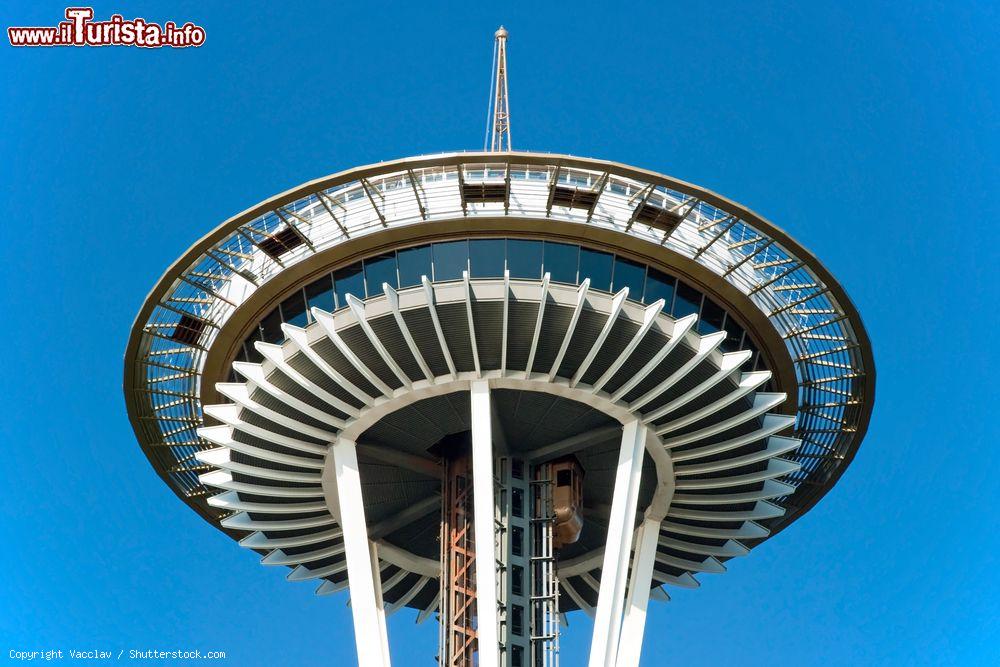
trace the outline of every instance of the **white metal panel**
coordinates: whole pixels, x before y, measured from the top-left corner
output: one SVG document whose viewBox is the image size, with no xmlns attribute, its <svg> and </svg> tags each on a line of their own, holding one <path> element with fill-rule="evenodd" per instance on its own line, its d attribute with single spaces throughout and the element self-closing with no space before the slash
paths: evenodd
<svg viewBox="0 0 1000 667">
<path fill-rule="evenodd" d="M 474 520 L 476 560 L 475 565 L 477 605 L 478 663 L 480 667 L 499 667 L 498 611 L 494 507 L 494 468 L 492 448 L 492 432 L 489 385 L 487 381 L 473 381 L 471 385 L 471 416 Z"/>
<path fill-rule="evenodd" d="M 601 570 L 602 574 L 589 661 L 590 667 L 607 667 L 614 664 L 618 647 L 626 586 L 629 557 L 634 529 L 633 518 L 635 514 L 645 446 L 646 427 L 637 420 L 632 420 L 624 425 L 615 479 L 615 484 L 608 529 L 608 536 Z"/>
<path fill-rule="evenodd" d="M 373 567 L 372 552 L 368 538 L 359 470 L 354 441 L 340 439 L 331 446 L 330 451 L 336 474 L 336 486 L 340 507 L 351 507 L 350 511 L 340 512 L 340 518 L 352 599 L 352 612 L 359 667 L 389 667 L 390 660 L 378 582 L 378 570 Z"/>
</svg>

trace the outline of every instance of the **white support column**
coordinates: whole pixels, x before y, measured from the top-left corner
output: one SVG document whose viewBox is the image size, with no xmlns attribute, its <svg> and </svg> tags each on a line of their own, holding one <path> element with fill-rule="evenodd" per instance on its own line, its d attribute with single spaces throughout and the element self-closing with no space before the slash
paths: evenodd
<svg viewBox="0 0 1000 667">
<path fill-rule="evenodd" d="M 627 599 L 618 650 L 616 667 L 638 667 L 641 653 L 645 624 L 661 522 L 647 517 L 638 530 Z"/>
<path fill-rule="evenodd" d="M 338 439 L 330 448 L 335 470 L 338 513 L 343 535 L 351 597 L 351 605 L 359 667 L 389 667 L 390 661 L 384 614 L 381 603 L 381 588 L 377 568 L 368 538 L 355 442 L 347 439 Z"/>
<path fill-rule="evenodd" d="M 608 529 L 608 536 L 603 559 L 601 579 L 589 663 L 589 667 L 608 667 L 615 665 L 620 633 L 628 567 L 634 529 L 634 523 L 646 438 L 646 427 L 634 418 L 624 425 Z"/>
<path fill-rule="evenodd" d="M 471 416 L 474 522 L 476 559 L 475 564 L 477 604 L 478 661 L 479 667 L 499 667 L 499 656 L 497 582 L 495 543 L 496 538 L 495 529 L 494 468 L 492 446 L 492 423 L 488 382 L 483 379 L 471 382 Z"/>
<path fill-rule="evenodd" d="M 375 605 L 378 621 L 379 638 L 382 654 L 381 667 L 390 667 L 390 655 L 388 645 L 388 637 L 386 620 L 387 616 L 383 595 L 381 576 L 380 560 L 378 554 L 378 544 L 369 540 L 369 560 L 374 589 L 376 596 Z"/>
</svg>

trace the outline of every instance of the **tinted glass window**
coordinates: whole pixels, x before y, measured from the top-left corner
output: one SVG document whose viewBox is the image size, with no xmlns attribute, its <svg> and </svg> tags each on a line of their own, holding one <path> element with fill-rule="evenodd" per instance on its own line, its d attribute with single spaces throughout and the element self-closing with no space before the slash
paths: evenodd
<svg viewBox="0 0 1000 667">
<path fill-rule="evenodd" d="M 726 312 L 719 306 L 706 297 L 704 298 L 699 325 L 699 332 L 703 334 L 716 332 L 721 330 Z"/>
<path fill-rule="evenodd" d="M 659 299 L 664 299 L 664 310 L 669 311 L 672 305 L 673 295 L 675 287 L 675 279 L 663 273 L 652 268 L 648 269 L 645 291 L 645 303 L 652 303 Z"/>
<path fill-rule="evenodd" d="M 511 570 L 511 579 L 512 593 L 515 595 L 523 595 L 523 567 L 516 565 L 512 565 Z"/>
<path fill-rule="evenodd" d="M 512 619 L 511 628 L 512 634 L 519 636 L 523 635 L 523 608 L 519 605 L 512 605 Z"/>
<path fill-rule="evenodd" d="M 328 312 L 332 312 L 335 309 L 332 277 L 328 274 L 307 286 L 304 290 L 307 302 L 309 308 L 315 307 Z"/>
<path fill-rule="evenodd" d="M 261 340 L 261 336 L 259 327 L 255 327 L 245 341 L 244 346 L 247 356 L 247 361 L 254 363 L 259 363 L 263 360 L 263 356 L 256 348 L 254 344 L 257 341 Z"/>
<path fill-rule="evenodd" d="M 469 248 L 471 269 L 470 274 L 473 278 L 490 277 L 502 277 L 505 266 L 505 239 L 478 239 L 469 241 Z"/>
<path fill-rule="evenodd" d="M 515 525 L 511 530 L 511 550 L 513 555 L 518 556 L 523 556 L 523 529 Z"/>
<path fill-rule="evenodd" d="M 364 283 L 362 269 L 362 263 L 358 263 L 339 270 L 334 273 L 334 281 L 337 298 L 337 307 L 340 308 L 347 306 L 346 295 L 350 294 L 360 299 L 365 299 Z"/>
<path fill-rule="evenodd" d="M 765 365 L 761 361 L 759 351 L 748 335 L 743 344 L 744 349 L 751 351 L 752 355 L 746 367 L 753 370 L 761 370 Z M 765 387 L 764 391 L 770 391 Z"/>
<path fill-rule="evenodd" d="M 628 286 L 628 298 L 638 301 L 642 300 L 645 278 L 645 265 L 639 264 L 619 257 L 615 259 L 613 282 L 613 291 L 617 292 Z"/>
<path fill-rule="evenodd" d="M 299 327 L 305 327 L 308 323 L 308 319 L 306 315 L 306 305 L 302 290 L 298 290 L 288 297 L 281 305 L 282 317 L 283 321 Z"/>
<path fill-rule="evenodd" d="M 367 293 L 369 297 L 375 296 L 383 293 L 383 283 L 387 283 L 392 287 L 396 287 L 397 283 L 396 274 L 396 261 L 395 254 L 388 254 L 365 260 L 365 273 L 367 289 Z"/>
<path fill-rule="evenodd" d="M 728 352 L 739 350 L 744 333 L 742 327 L 731 317 L 727 316 L 724 327 L 728 335 L 722 345 L 723 349 Z"/>
<path fill-rule="evenodd" d="M 510 239 L 507 243 L 507 265 L 511 278 L 522 278 L 537 279 L 541 277 L 543 246 L 542 242 Z"/>
<path fill-rule="evenodd" d="M 271 313 L 262 320 L 261 325 L 263 340 L 269 343 L 280 343 L 284 338 L 281 328 L 281 319 L 279 311 L 276 307 Z"/>
<path fill-rule="evenodd" d="M 581 248 L 579 263 L 579 279 L 582 283 L 585 278 L 590 278 L 592 288 L 606 291 L 610 290 L 613 264 L 613 256 L 607 253 Z"/>
<path fill-rule="evenodd" d="M 512 513 L 514 517 L 523 517 L 523 511 L 524 507 L 523 498 L 523 490 L 516 488 L 512 490 Z"/>
<path fill-rule="evenodd" d="M 462 272 L 467 270 L 468 252 L 468 241 L 458 241 L 433 244 L 434 281 L 440 281 L 457 280 L 462 278 Z"/>
<path fill-rule="evenodd" d="M 673 314 L 674 318 L 680 318 L 690 314 L 698 314 L 700 307 L 701 297 L 701 293 L 682 282 L 678 281 L 678 283 Z"/>
<path fill-rule="evenodd" d="M 579 254 L 580 250 L 579 246 L 559 243 L 545 242 L 544 247 L 544 260 L 543 271 L 551 274 L 551 281 L 573 284 L 577 284 L 577 274 Z"/>
<path fill-rule="evenodd" d="M 329 312 L 345 307 L 347 293 L 362 299 L 381 294 L 383 282 L 402 288 L 418 286 L 424 274 L 433 280 L 459 280 L 463 270 L 470 270 L 473 278 L 501 278 L 505 265 L 513 278 L 539 279 L 545 269 L 556 283 L 575 284 L 589 277 L 594 290 L 616 291 L 628 286 L 630 300 L 651 303 L 663 298 L 666 310 L 677 318 L 693 314 L 699 315 L 697 330 L 703 334 L 720 331 L 727 332 L 721 348 L 728 352 L 744 349 L 755 350 L 751 337 L 716 303 L 696 289 L 656 269 L 602 252 L 569 244 L 518 239 L 471 239 L 424 245 L 370 258 L 317 279 L 302 290 L 289 295 L 248 335 L 240 357 L 257 363 L 263 359 L 253 346 L 255 339 L 276 343 L 285 340 L 280 327 L 282 321 L 301 328 L 313 321 L 309 308 L 317 308 Z M 523 462 L 512 461 L 512 474 L 518 479 L 524 475 Z M 764 367 L 756 353 L 752 364 Z"/>
<path fill-rule="evenodd" d="M 572 483 L 572 472 L 567 469 L 557 471 L 557 476 L 556 487 L 569 487 Z"/>
<path fill-rule="evenodd" d="M 431 249 L 430 245 L 426 245 L 398 251 L 397 258 L 400 288 L 421 285 L 421 276 L 426 275 L 430 280 L 432 276 L 431 261 Z"/>
</svg>

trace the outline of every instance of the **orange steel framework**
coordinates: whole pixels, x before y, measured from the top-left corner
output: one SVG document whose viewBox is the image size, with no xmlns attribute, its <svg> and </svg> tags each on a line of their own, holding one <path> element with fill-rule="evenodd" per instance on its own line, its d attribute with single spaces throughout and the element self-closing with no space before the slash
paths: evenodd
<svg viewBox="0 0 1000 667">
<path fill-rule="evenodd" d="M 473 656 L 477 648 L 476 617 L 475 542 L 473 528 L 473 499 L 471 455 L 466 453 L 454 458 L 444 458 L 442 527 L 441 544 L 442 581 L 447 583 L 442 593 L 441 627 L 444 635 L 441 645 L 446 654 L 441 663 L 450 667 L 470 667 L 474 665 Z"/>
</svg>

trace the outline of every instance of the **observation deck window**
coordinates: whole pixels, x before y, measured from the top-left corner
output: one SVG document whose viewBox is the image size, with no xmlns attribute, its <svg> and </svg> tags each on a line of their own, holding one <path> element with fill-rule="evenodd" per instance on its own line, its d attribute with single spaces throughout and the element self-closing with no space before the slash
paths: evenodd
<svg viewBox="0 0 1000 667">
<path fill-rule="evenodd" d="M 252 363 L 258 363 L 263 360 L 263 356 L 256 348 L 254 343 L 261 340 L 260 325 L 254 328 L 245 340 L 244 345 L 244 351 L 246 358 L 246 360 Z"/>
<path fill-rule="evenodd" d="M 505 259 L 505 239 L 476 239 L 469 241 L 470 275 L 475 278 L 503 277 Z"/>
<path fill-rule="evenodd" d="M 722 308 L 710 300 L 705 298 L 702 306 L 699 324 L 699 332 L 702 334 L 714 333 L 722 330 L 726 313 Z"/>
<path fill-rule="evenodd" d="M 644 302 L 648 303 L 652 303 L 659 299 L 663 299 L 665 304 L 664 309 L 669 311 L 673 302 L 673 297 L 676 284 L 676 279 L 662 272 L 650 267 L 647 273 Z"/>
<path fill-rule="evenodd" d="M 433 254 L 434 281 L 441 281 L 458 280 L 462 278 L 462 272 L 468 270 L 468 240 L 455 241 L 432 244 Z"/>
<path fill-rule="evenodd" d="M 375 256 L 325 275 L 289 295 L 253 328 L 237 358 L 258 364 L 263 358 L 253 345 L 259 340 L 275 343 L 283 342 L 282 321 L 302 328 L 312 321 L 308 308 L 315 307 L 330 312 L 347 306 L 346 294 L 362 299 L 383 294 L 382 283 L 401 288 L 418 287 L 424 274 L 435 281 L 461 280 L 463 271 L 469 270 L 473 278 L 501 278 L 506 267 L 512 279 L 539 279 L 547 271 L 554 282 L 574 285 L 589 277 L 591 289 L 608 292 L 629 288 L 628 300 L 648 304 L 664 299 L 663 311 L 675 318 L 699 314 L 697 329 L 701 334 L 725 331 L 726 337 L 721 346 L 725 352 L 748 348 L 754 352 L 754 363 L 760 365 L 757 349 L 738 322 L 722 307 L 685 282 L 652 267 L 608 253 L 568 243 L 504 238 L 473 238 L 417 246 Z"/>
<path fill-rule="evenodd" d="M 577 280 L 580 250 L 579 246 L 569 244 L 550 242 L 544 242 L 543 272 L 551 273 L 551 281 L 570 284 L 577 284 Z"/>
<path fill-rule="evenodd" d="M 626 287 L 629 289 L 629 297 L 636 301 L 642 301 L 644 289 L 646 266 L 617 256 L 614 263 L 613 284 L 613 291 L 617 292 Z"/>
<path fill-rule="evenodd" d="M 365 281 L 367 286 L 367 297 L 378 296 L 383 293 L 383 283 L 388 283 L 391 287 L 395 288 L 398 282 L 397 277 L 395 253 L 391 253 L 364 260 Z"/>
<path fill-rule="evenodd" d="M 581 248 L 579 264 L 579 275 L 581 280 L 589 277 L 591 281 L 590 288 L 606 291 L 610 291 L 614 256 L 610 254 L 585 248 Z"/>
<path fill-rule="evenodd" d="M 328 312 L 332 312 L 335 308 L 335 304 L 332 277 L 329 273 L 321 278 L 305 287 L 304 291 L 309 308 L 315 307 Z"/>
<path fill-rule="evenodd" d="M 298 290 L 289 296 L 286 300 L 281 303 L 281 320 L 299 327 L 305 327 L 308 323 L 308 318 L 306 312 L 306 304 L 302 289 Z"/>
<path fill-rule="evenodd" d="M 679 283 L 678 286 L 673 307 L 673 313 L 674 317 L 678 318 L 686 316 L 690 314 L 697 314 L 700 310 L 702 294 L 693 288 L 683 283 Z"/>
<path fill-rule="evenodd" d="M 337 308 L 344 307 L 347 305 L 346 295 L 350 294 L 361 299 L 365 299 L 365 289 L 362 262 L 354 264 L 336 271 L 333 275 L 335 288 L 337 299 Z"/>
<path fill-rule="evenodd" d="M 266 342 L 271 343 L 279 343 L 285 338 L 281 329 L 282 320 L 281 315 L 278 309 L 275 309 L 264 318 L 261 322 L 262 339 Z"/>
<path fill-rule="evenodd" d="M 429 277 L 432 275 L 432 256 L 430 244 L 406 249 L 397 252 L 399 283 L 400 288 L 421 285 L 421 276 L 425 275 Z"/>
<path fill-rule="evenodd" d="M 543 252 L 543 245 L 541 241 L 534 241 L 514 239 L 509 239 L 507 245 L 507 265 L 511 278 L 539 279 L 541 275 Z"/>
<path fill-rule="evenodd" d="M 724 351 L 729 352 L 738 350 L 742 348 L 742 344 L 744 337 L 744 331 L 734 319 L 727 314 L 724 326 L 727 335 L 721 346 Z"/>
</svg>

